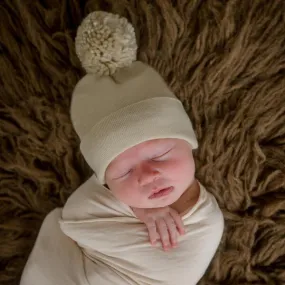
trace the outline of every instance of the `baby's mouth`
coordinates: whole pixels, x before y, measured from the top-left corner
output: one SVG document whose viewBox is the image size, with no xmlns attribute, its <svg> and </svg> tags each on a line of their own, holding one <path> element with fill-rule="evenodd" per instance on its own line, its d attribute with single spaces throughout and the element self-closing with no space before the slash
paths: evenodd
<svg viewBox="0 0 285 285">
<path fill-rule="evenodd" d="M 149 199 L 153 199 L 162 197 L 166 196 L 172 192 L 173 191 L 173 187 L 171 185 L 170 187 L 164 188 L 157 191 L 151 195 L 150 194 Z"/>
</svg>

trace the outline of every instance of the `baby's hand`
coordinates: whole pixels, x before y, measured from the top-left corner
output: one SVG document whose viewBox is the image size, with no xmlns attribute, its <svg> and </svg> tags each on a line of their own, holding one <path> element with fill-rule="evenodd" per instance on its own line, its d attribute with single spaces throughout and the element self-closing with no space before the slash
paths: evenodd
<svg viewBox="0 0 285 285">
<path fill-rule="evenodd" d="M 146 224 L 149 234 L 150 241 L 153 246 L 159 238 L 162 243 L 164 250 L 169 250 L 169 249 L 177 246 L 177 241 L 179 233 L 181 235 L 185 233 L 183 223 L 181 218 L 179 214 L 173 209 L 169 207 L 165 207 L 161 208 L 153 208 L 149 209 L 133 208 L 132 207 L 133 211 L 139 220 Z"/>
</svg>

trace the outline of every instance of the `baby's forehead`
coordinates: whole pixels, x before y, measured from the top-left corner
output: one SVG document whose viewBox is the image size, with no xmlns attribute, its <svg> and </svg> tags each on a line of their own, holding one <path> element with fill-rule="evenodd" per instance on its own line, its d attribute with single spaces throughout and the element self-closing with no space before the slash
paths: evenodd
<svg viewBox="0 0 285 285">
<path fill-rule="evenodd" d="M 123 154 L 126 154 L 127 157 L 129 153 L 130 155 L 134 154 L 137 154 L 144 153 L 148 151 L 159 151 L 165 149 L 163 148 L 168 148 L 173 147 L 176 143 L 177 145 L 177 139 L 174 139 L 165 138 L 161 139 L 154 139 L 145 141 L 130 148 L 126 150 L 125 150 Z"/>
<path fill-rule="evenodd" d="M 170 148 L 174 146 L 176 142 L 176 139 L 172 139 L 164 138 L 162 139 L 156 139 L 148 140 L 131 147 L 127 149 L 122 153 L 120 154 L 115 158 L 113 160 L 110 164 L 110 166 L 116 165 L 117 163 L 122 162 L 131 158 L 134 159 L 143 155 L 163 151 Z"/>
<path fill-rule="evenodd" d="M 129 164 L 137 162 L 139 160 L 144 159 L 148 157 L 150 158 L 154 156 L 159 156 L 164 154 L 172 149 L 179 149 L 180 152 L 184 150 L 188 152 L 192 149 L 191 145 L 186 141 L 182 139 L 162 138 L 164 139 L 158 139 L 148 140 L 129 148 L 112 160 L 106 169 L 106 173 L 111 173 L 125 167 L 129 166 Z"/>
<path fill-rule="evenodd" d="M 150 148 L 155 147 L 162 145 L 170 144 L 175 142 L 178 139 L 164 138 L 162 139 L 156 139 L 148 140 L 137 145 L 135 147 L 139 148 L 148 147 Z"/>
<path fill-rule="evenodd" d="M 143 156 L 148 154 L 157 153 L 167 150 L 168 150 L 181 143 L 180 140 L 176 139 L 168 139 L 162 138 L 164 139 L 158 139 L 148 140 L 134 146 L 127 149 L 122 153 L 117 156 L 113 161 L 114 162 L 118 161 L 127 160 L 131 158 Z"/>
</svg>

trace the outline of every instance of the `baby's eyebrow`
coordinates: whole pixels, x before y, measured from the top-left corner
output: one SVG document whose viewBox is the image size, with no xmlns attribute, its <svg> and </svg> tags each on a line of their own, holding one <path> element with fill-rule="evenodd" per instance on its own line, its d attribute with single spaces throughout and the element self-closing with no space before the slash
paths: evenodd
<svg viewBox="0 0 285 285">
<path fill-rule="evenodd" d="M 162 147 L 159 145 L 150 145 L 150 148 L 141 150 L 141 151 L 144 156 L 146 152 L 150 154 L 149 155 L 151 154 L 151 156 L 159 156 L 167 153 L 173 149 L 174 149 L 176 144 L 175 142 L 171 142 L 171 143 L 166 144 Z M 109 170 L 111 179 L 114 179 L 119 177 L 128 171 L 132 167 L 131 162 L 127 167 L 120 165 L 123 163 L 118 163 L 112 165 Z M 126 159 L 122 160 L 125 164 Z"/>
<path fill-rule="evenodd" d="M 161 147 L 156 147 L 160 149 L 156 150 L 159 152 L 165 152 L 174 148 L 175 147 L 175 143 L 171 143 L 167 144 L 160 148 Z"/>
<path fill-rule="evenodd" d="M 163 151 L 162 150 L 159 154 L 159 156 L 162 156 L 170 152 L 173 148 L 173 147 L 169 148 L 168 148 Z"/>
<path fill-rule="evenodd" d="M 118 164 L 114 166 L 110 169 L 110 172 L 111 176 L 120 176 L 120 174 L 122 174 L 128 170 L 130 168 L 128 167 L 123 167 L 122 165 Z"/>
</svg>

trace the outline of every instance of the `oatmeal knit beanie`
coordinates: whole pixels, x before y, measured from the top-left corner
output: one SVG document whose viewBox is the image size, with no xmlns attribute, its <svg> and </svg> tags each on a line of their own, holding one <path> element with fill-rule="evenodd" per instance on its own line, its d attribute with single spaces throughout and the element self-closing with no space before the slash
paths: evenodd
<svg viewBox="0 0 285 285">
<path fill-rule="evenodd" d="M 170 90 L 160 75 L 151 67 L 136 60 L 137 47 L 134 29 L 127 19 L 107 12 L 98 11 L 91 13 L 86 17 L 78 28 L 75 43 L 76 52 L 81 63 L 87 74 L 77 83 L 73 93 L 71 105 L 71 118 L 74 128 L 80 139 L 80 149 L 87 162 L 94 171 L 100 183 L 105 184 L 105 172 L 110 162 L 117 156 L 129 148 L 147 140 L 165 138 L 175 138 L 187 140 L 194 150 L 197 146 L 197 140 L 190 120 L 184 109 L 182 104 Z"/>
</svg>

